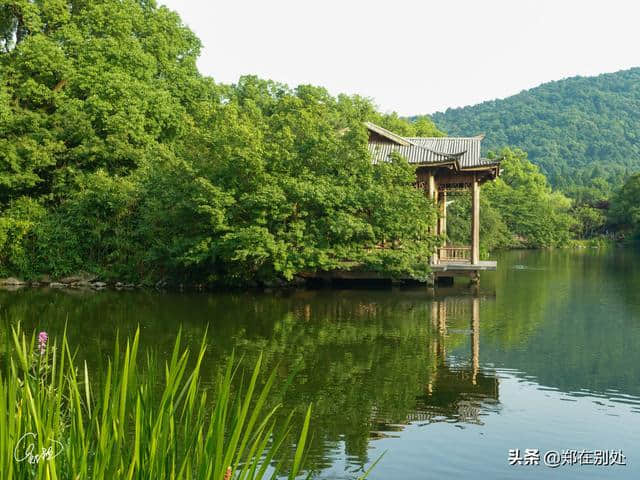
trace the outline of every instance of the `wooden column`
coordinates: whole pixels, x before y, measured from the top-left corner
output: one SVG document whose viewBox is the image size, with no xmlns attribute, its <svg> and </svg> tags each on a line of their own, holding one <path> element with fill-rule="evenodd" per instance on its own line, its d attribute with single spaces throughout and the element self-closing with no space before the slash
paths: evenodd
<svg viewBox="0 0 640 480">
<path fill-rule="evenodd" d="M 433 174 L 432 173 L 428 173 L 428 194 L 429 198 L 433 200 L 435 195 L 435 178 Z"/>
<path fill-rule="evenodd" d="M 430 199 L 437 205 L 437 191 L 435 179 L 434 175 L 430 172 L 428 175 L 428 194 Z M 436 250 L 433 254 L 431 261 L 433 265 L 438 263 L 438 251 Z M 437 223 L 433 228 L 433 233 L 437 234 L 438 226 Z"/>
<path fill-rule="evenodd" d="M 479 239 L 480 235 L 480 187 L 476 178 L 475 175 L 472 184 L 472 226 L 471 230 L 472 234 L 471 245 L 471 264 L 479 264 L 479 251 L 480 243 Z"/>
<path fill-rule="evenodd" d="M 443 192 L 439 192 L 439 211 L 438 230 L 438 234 L 442 236 L 446 236 L 446 202 L 447 198 L 446 191 L 441 191 Z"/>
</svg>

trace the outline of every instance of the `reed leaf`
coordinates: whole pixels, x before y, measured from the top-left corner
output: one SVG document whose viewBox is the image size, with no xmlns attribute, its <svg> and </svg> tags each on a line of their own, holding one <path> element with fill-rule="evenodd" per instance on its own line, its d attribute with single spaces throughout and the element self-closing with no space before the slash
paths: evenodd
<svg viewBox="0 0 640 480">
<path fill-rule="evenodd" d="M 5 480 L 48 479 L 110 479 L 145 480 L 151 478 L 213 480 L 235 479 L 250 480 L 273 476 L 294 478 L 303 472 L 312 412 L 308 409 L 295 446 L 290 438 L 294 411 L 282 421 L 276 420 L 280 405 L 274 405 L 273 398 L 277 377 L 274 370 L 258 388 L 263 357 L 257 360 L 244 386 L 239 363 L 232 354 L 210 396 L 202 386 L 201 376 L 206 360 L 206 344 L 204 340 L 193 360 L 188 349 L 181 346 L 181 331 L 177 334 L 173 350 L 167 362 L 159 363 L 151 350 L 146 353 L 146 363 L 138 361 L 140 330 L 130 338 L 115 341 L 113 353 L 105 364 L 103 374 L 94 378 L 86 361 L 76 367 L 76 359 L 65 333 L 58 339 L 50 339 L 45 351 L 39 351 L 34 334 L 28 337 L 19 324 L 12 329 L 8 359 L 0 369 L 0 472 Z M 27 450 L 17 443 L 24 434 L 33 434 L 34 454 L 46 453 L 42 457 L 16 461 L 13 455 L 15 449 L 28 457 Z M 285 472 L 282 465 L 291 465 Z"/>
</svg>

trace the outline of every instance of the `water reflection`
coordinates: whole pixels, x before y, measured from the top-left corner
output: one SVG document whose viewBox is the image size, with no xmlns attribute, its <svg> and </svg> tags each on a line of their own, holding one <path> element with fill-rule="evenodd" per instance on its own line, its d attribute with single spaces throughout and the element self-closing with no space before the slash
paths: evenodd
<svg viewBox="0 0 640 480">
<path fill-rule="evenodd" d="M 433 337 L 431 348 L 435 353 L 437 366 L 432 379 L 427 385 L 425 394 L 418 397 L 416 411 L 409 416 L 409 421 L 451 421 L 481 424 L 480 414 L 487 405 L 496 406 L 499 402 L 499 381 L 493 374 L 480 371 L 480 298 L 474 297 L 450 297 L 433 301 L 431 322 L 437 328 L 438 334 Z M 462 321 L 466 318 L 469 323 L 469 332 L 460 331 L 464 334 L 468 333 L 470 337 L 469 359 L 466 363 L 458 364 L 448 360 L 446 353 L 446 336 L 448 332 L 448 321 L 459 319 Z"/>
<path fill-rule="evenodd" d="M 487 300 L 477 296 L 466 296 L 447 296 L 434 299 L 431 304 L 430 321 L 432 328 L 432 334 L 426 347 L 430 358 L 430 372 L 428 380 L 422 392 L 416 396 L 415 406 L 408 412 L 404 425 L 415 422 L 422 426 L 438 422 L 482 424 L 482 417 L 487 409 L 496 409 L 499 404 L 499 379 L 491 372 L 480 371 L 480 301 Z M 469 336 L 469 345 L 468 358 L 448 358 L 447 353 L 447 340 L 450 335 Z M 399 425 L 386 423 L 379 413 L 375 419 L 375 429 L 372 433 L 373 437 L 387 436 L 380 432 L 399 431 Z M 467 321 L 468 328 L 450 330 L 450 325 L 457 326 Z"/>
<path fill-rule="evenodd" d="M 206 383 L 210 388 L 233 350 L 250 366 L 262 351 L 265 373 L 275 370 L 282 385 L 294 373 L 292 384 L 269 401 L 300 412 L 313 403 L 313 430 L 309 466 L 326 478 L 352 478 L 384 449 L 391 450 L 372 478 L 425 478 L 417 473 L 432 472 L 434 478 L 465 478 L 480 471 L 485 478 L 513 478 L 503 462 L 509 447 L 543 447 L 636 448 L 640 443 L 640 315 L 638 254 L 626 252 L 611 253 L 575 252 L 510 252 L 499 259 L 501 271 L 483 277 L 480 290 L 438 289 L 436 296 L 423 288 L 383 290 L 315 290 L 270 293 L 164 294 L 149 292 L 70 292 L 40 290 L 0 291 L 0 317 L 12 325 L 19 321 L 28 329 L 61 333 L 66 322 L 72 344 L 78 347 L 80 361 L 86 358 L 91 369 L 99 369 L 110 353 L 117 330 L 124 336 L 141 324 L 141 346 L 152 347 L 162 355 L 169 352 L 180 325 L 187 344 L 196 349 L 208 325 L 209 349 L 205 358 Z M 6 327 L 0 331 L 0 363 L 9 337 Z"/>
<path fill-rule="evenodd" d="M 214 386 L 216 377 L 233 349 L 242 357 L 248 366 L 263 352 L 266 372 L 276 368 L 282 384 L 295 372 L 290 388 L 270 400 L 284 403 L 283 413 L 295 409 L 301 413 L 309 403 L 313 404 L 314 437 L 309 458 L 314 471 L 331 466 L 338 448 L 344 449 L 349 464 L 364 467 L 370 460 L 370 440 L 397 432 L 414 421 L 422 424 L 442 422 L 481 423 L 482 410 L 498 406 L 498 378 L 480 368 L 480 306 L 494 301 L 493 297 L 448 291 L 446 296 L 431 297 L 425 289 L 387 291 L 299 291 L 287 294 L 261 295 L 242 293 L 207 295 L 168 295 L 128 292 L 77 292 L 33 290 L 0 294 L 3 315 L 15 322 L 20 321 L 29 329 L 60 333 L 67 322 L 71 341 L 93 369 L 99 369 L 109 354 L 116 333 L 129 334 L 139 322 L 142 327 L 141 345 L 169 353 L 177 330 L 181 325 L 186 341 L 195 349 L 208 323 L 210 348 L 205 359 L 209 388 Z"/>
</svg>

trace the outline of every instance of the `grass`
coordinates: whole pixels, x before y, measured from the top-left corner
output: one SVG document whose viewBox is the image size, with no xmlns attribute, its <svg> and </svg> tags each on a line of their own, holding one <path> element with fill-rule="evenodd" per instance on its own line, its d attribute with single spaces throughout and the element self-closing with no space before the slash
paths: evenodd
<svg viewBox="0 0 640 480">
<path fill-rule="evenodd" d="M 34 334 L 29 339 L 18 326 L 12 328 L 11 342 L 5 368 L 0 369 L 0 470 L 4 479 L 193 479 L 202 480 L 257 479 L 281 476 L 296 477 L 303 471 L 309 430 L 311 407 L 307 410 L 300 433 L 292 432 L 293 411 L 283 423 L 275 422 L 275 414 L 279 407 L 266 408 L 267 400 L 276 380 L 275 369 L 260 388 L 258 381 L 261 363 L 259 358 L 247 381 L 241 381 L 237 363 L 230 359 L 218 381 L 213 398 L 208 398 L 200 380 L 206 346 L 203 342 L 193 358 L 189 349 L 181 347 L 181 335 L 177 336 L 171 357 L 162 365 L 147 354 L 145 363 L 139 360 L 139 331 L 121 347 L 118 340 L 99 382 L 93 381 L 86 363 L 78 366 L 65 332 L 60 339 L 51 339 L 42 352 Z M 295 448 L 286 440 L 292 433 L 298 438 Z M 35 445 L 29 455 L 28 444 Z"/>
</svg>

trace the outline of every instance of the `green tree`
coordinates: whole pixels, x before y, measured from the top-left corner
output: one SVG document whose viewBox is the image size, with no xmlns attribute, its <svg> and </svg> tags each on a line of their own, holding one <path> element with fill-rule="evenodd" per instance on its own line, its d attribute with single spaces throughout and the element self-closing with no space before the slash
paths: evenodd
<svg viewBox="0 0 640 480">
<path fill-rule="evenodd" d="M 552 190 L 547 180 L 537 167 L 528 161 L 526 152 L 518 149 L 505 148 L 493 155 L 501 158 L 502 174 L 497 180 L 483 184 L 481 196 L 481 243 L 484 251 L 500 248 L 517 247 L 536 248 L 558 246 L 564 245 L 571 237 L 571 230 L 576 228 L 576 223 L 570 214 L 571 200 L 560 193 Z M 469 230 L 470 220 L 470 200 L 468 194 L 453 203 L 448 215 L 448 230 L 449 240 L 454 243 L 468 244 L 470 236 Z"/>
<path fill-rule="evenodd" d="M 606 221 L 606 217 L 602 210 L 590 207 L 586 205 L 582 205 L 572 210 L 572 214 L 576 222 L 574 229 L 575 232 L 579 238 L 590 238 L 602 231 Z"/>
<path fill-rule="evenodd" d="M 496 154 L 501 157 L 503 173 L 497 180 L 486 184 L 483 191 L 494 208 L 501 212 L 501 216 L 513 235 L 515 242 L 527 247 L 543 247 L 564 245 L 570 239 L 570 230 L 574 223 L 569 213 L 571 201 L 561 193 L 552 190 L 546 178 L 537 167 L 527 160 L 527 154 L 521 150 L 505 148 Z"/>
<path fill-rule="evenodd" d="M 68 191 L 76 189 L 82 175 L 103 169 L 111 174 L 125 175 L 146 161 L 154 161 L 162 147 L 185 134 L 189 128 L 187 113 L 202 89 L 197 86 L 202 82 L 195 65 L 200 46 L 198 39 L 183 25 L 176 14 L 152 1 L 125 0 L 77 1 L 52 0 L 44 2 L 19 0 L 0 3 L 0 45 L 4 50 L 0 57 L 0 207 L 23 194 L 49 201 L 59 201 Z"/>
<path fill-rule="evenodd" d="M 406 137 L 440 137 L 446 134 L 439 129 L 430 117 L 426 115 L 422 115 L 413 117 L 409 120 L 398 116 L 395 112 L 386 114 L 375 112 L 371 112 L 369 118 L 373 122 L 393 132 Z"/>
<path fill-rule="evenodd" d="M 640 174 L 635 174 L 629 178 L 619 190 L 614 195 L 612 199 L 609 220 L 610 224 L 635 240 L 640 239 Z"/>
<path fill-rule="evenodd" d="M 198 74 L 195 63 L 201 45 L 176 14 L 147 0 L 54 1 L 37 3 L 26 0 L 0 4 L 0 128 L 0 248 L 3 272 L 31 276 L 44 272 L 57 276 L 85 269 L 109 278 L 152 281 L 165 278 L 241 284 L 287 279 L 305 271 L 358 267 L 424 278 L 435 239 L 428 228 L 436 213 L 423 195 L 412 187 L 414 168 L 399 159 L 387 165 L 371 165 L 363 121 L 380 117 L 371 102 L 360 97 L 333 97 L 321 88 L 303 85 L 295 89 L 248 75 L 234 85 L 220 85 Z M 427 118 L 412 123 L 393 115 L 385 115 L 411 135 L 438 131 Z"/>
</svg>

